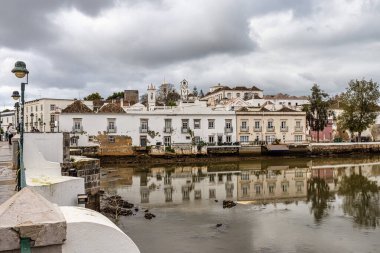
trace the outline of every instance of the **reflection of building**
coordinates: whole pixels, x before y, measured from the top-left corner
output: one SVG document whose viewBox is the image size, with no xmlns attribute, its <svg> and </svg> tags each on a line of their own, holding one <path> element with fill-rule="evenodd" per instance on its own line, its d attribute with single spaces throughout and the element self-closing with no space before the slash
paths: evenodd
<svg viewBox="0 0 380 253">
<path fill-rule="evenodd" d="M 165 170 L 165 168 L 152 168 L 149 173 L 140 173 L 132 177 L 132 185 L 125 188 L 125 192 L 120 194 L 128 200 L 136 204 L 139 203 L 159 204 L 166 203 L 177 203 L 198 201 L 221 200 L 229 199 L 232 200 L 237 200 L 237 179 L 240 172 L 236 171 L 228 171 L 208 172 L 206 166 L 200 167 L 188 166 L 178 167 L 173 170 Z"/>
<path fill-rule="evenodd" d="M 287 169 L 287 166 L 280 166 L 276 167 L 268 167 L 268 170 L 254 170 L 242 171 L 240 177 L 238 177 L 238 201 L 253 201 L 272 202 L 293 200 L 301 198 L 301 199 L 306 198 L 307 194 L 306 189 L 306 184 L 308 175 L 306 168 Z"/>
</svg>

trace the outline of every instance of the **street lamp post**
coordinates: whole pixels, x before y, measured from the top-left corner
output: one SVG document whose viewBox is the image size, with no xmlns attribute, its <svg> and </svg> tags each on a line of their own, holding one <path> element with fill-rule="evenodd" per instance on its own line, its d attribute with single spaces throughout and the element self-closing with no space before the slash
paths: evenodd
<svg viewBox="0 0 380 253">
<path fill-rule="evenodd" d="M 20 108 L 19 102 L 16 102 L 14 106 L 16 109 L 16 129 L 18 133 L 20 132 L 19 117 L 19 106 Z"/>
<path fill-rule="evenodd" d="M 29 72 L 26 68 L 26 64 L 25 63 L 21 61 L 17 61 L 14 68 L 12 69 L 12 73 L 13 73 L 19 78 L 24 78 L 26 75 L 26 82 L 21 82 L 21 103 L 20 107 L 21 109 L 20 130 L 20 135 L 19 156 L 19 175 L 17 189 L 20 190 L 26 186 L 25 172 L 23 160 L 24 134 L 24 109 L 25 99 L 24 95 L 25 91 L 25 85 L 28 84 L 28 76 Z"/>
</svg>

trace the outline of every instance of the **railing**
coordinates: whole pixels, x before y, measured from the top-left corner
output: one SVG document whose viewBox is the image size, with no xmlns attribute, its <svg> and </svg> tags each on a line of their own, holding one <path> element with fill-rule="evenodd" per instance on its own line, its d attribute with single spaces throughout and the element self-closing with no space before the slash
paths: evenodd
<svg viewBox="0 0 380 253">
<path fill-rule="evenodd" d="M 224 132 L 227 133 L 232 133 L 233 131 L 233 127 L 232 126 L 230 127 L 224 127 Z"/>
<path fill-rule="evenodd" d="M 249 130 L 249 126 L 243 127 L 241 125 L 240 130 L 242 132 L 248 132 Z"/>
<path fill-rule="evenodd" d="M 286 127 L 281 127 L 280 130 L 282 132 L 288 132 L 288 126 L 284 126 Z"/>
<path fill-rule="evenodd" d="M 147 133 L 149 129 L 148 127 L 141 127 L 140 125 L 139 132 L 142 133 Z"/>
<path fill-rule="evenodd" d="M 109 127 L 107 127 L 107 132 L 110 133 L 116 133 L 117 131 L 117 127 L 115 126 L 111 128 Z"/>
<path fill-rule="evenodd" d="M 262 127 L 260 125 L 259 127 L 255 127 L 254 130 L 254 132 L 261 132 L 262 131 Z"/>
<path fill-rule="evenodd" d="M 163 132 L 166 133 L 172 133 L 173 130 L 172 127 L 164 127 Z"/>
<path fill-rule="evenodd" d="M 303 132 L 303 126 L 299 126 L 301 127 L 295 127 L 294 130 L 296 132 Z"/>
<path fill-rule="evenodd" d="M 274 132 L 275 131 L 275 127 L 274 126 L 272 127 L 267 127 L 266 131 L 269 132 Z"/>
<path fill-rule="evenodd" d="M 78 127 L 80 128 L 73 126 L 72 128 L 72 132 L 75 132 L 73 133 L 78 132 L 83 132 L 83 126 Z"/>
<path fill-rule="evenodd" d="M 184 134 L 189 133 L 189 128 L 187 127 L 181 127 L 181 133 L 186 133 Z"/>
</svg>

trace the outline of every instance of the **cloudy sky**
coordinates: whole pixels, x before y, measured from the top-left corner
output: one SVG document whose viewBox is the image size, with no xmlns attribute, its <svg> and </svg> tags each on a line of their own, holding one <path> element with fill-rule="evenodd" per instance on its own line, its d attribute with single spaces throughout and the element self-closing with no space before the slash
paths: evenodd
<svg viewBox="0 0 380 253">
<path fill-rule="evenodd" d="M 19 89 L 20 80 L 10 72 L 17 60 L 25 61 L 30 72 L 30 83 L 27 87 L 27 99 L 46 97 L 69 98 L 81 98 L 96 90 L 105 97 L 116 91 L 127 89 L 138 89 L 142 94 L 150 82 L 158 86 L 164 80 L 177 85 L 183 79 L 188 80 L 191 88 L 195 86 L 206 92 L 211 85 L 218 83 L 230 85 L 255 85 L 268 94 L 280 92 L 299 95 L 308 94 L 312 84 L 317 83 L 326 91 L 333 94 L 343 91 L 349 79 L 364 78 L 380 82 L 380 0 L 167 0 L 80 0 L 2 0 L 0 11 L 0 109 L 14 103 L 9 97 L 13 90 Z"/>
</svg>

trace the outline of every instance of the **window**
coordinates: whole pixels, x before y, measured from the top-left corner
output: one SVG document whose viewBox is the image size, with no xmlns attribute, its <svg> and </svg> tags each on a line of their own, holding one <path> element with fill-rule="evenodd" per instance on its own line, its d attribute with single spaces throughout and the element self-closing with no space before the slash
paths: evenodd
<svg viewBox="0 0 380 253">
<path fill-rule="evenodd" d="M 181 127 L 182 133 L 188 133 L 189 131 L 188 132 L 189 128 L 188 126 L 189 124 L 189 120 L 187 119 L 182 119 L 182 129 Z"/>
<path fill-rule="evenodd" d="M 295 177 L 303 177 L 303 171 L 297 170 L 295 172 Z"/>
<path fill-rule="evenodd" d="M 216 198 L 216 193 L 215 189 L 209 189 L 209 198 L 211 199 Z"/>
<path fill-rule="evenodd" d="M 291 102 L 288 102 L 288 105 L 291 106 Z"/>
<path fill-rule="evenodd" d="M 73 124 L 73 131 L 75 132 L 79 132 L 83 130 L 82 125 L 82 119 L 80 118 L 74 118 L 73 121 L 74 121 Z"/>
<path fill-rule="evenodd" d="M 209 182 L 215 182 L 215 175 L 214 174 L 210 174 L 209 177 Z"/>
<path fill-rule="evenodd" d="M 274 194 L 275 186 L 274 184 L 269 184 L 271 185 L 268 185 L 269 194 Z"/>
<path fill-rule="evenodd" d="M 301 193 L 303 191 L 304 183 L 302 182 L 296 182 L 296 189 L 297 193 Z"/>
<path fill-rule="evenodd" d="M 75 145 L 77 146 L 78 144 L 78 139 L 79 137 L 78 136 L 74 136 L 70 138 L 70 142 L 72 146 Z"/>
<path fill-rule="evenodd" d="M 108 138 L 108 142 L 111 143 L 115 143 L 115 136 L 109 135 Z"/>
<path fill-rule="evenodd" d="M 240 136 L 240 142 L 249 142 L 249 136 L 248 136 L 242 135 L 244 136 Z"/>
<path fill-rule="evenodd" d="M 284 129 L 286 128 L 286 121 L 281 121 L 281 128 Z"/>
<path fill-rule="evenodd" d="M 300 128 L 301 126 L 301 122 L 300 121 L 296 121 L 296 128 Z"/>
<path fill-rule="evenodd" d="M 302 135 L 295 135 L 295 142 L 302 142 Z"/>
<path fill-rule="evenodd" d="M 38 106 L 36 104 L 35 109 L 36 113 L 38 110 Z"/>
<path fill-rule="evenodd" d="M 26 113 L 28 113 L 28 107 L 24 108 L 26 109 Z"/>
<path fill-rule="evenodd" d="M 249 173 L 247 172 L 242 172 L 241 176 L 241 180 L 249 180 Z"/>
<path fill-rule="evenodd" d="M 282 183 L 282 191 L 283 193 L 287 193 L 288 192 L 288 188 L 289 184 L 286 182 L 287 183 Z"/>
<path fill-rule="evenodd" d="M 215 141 L 214 140 L 214 136 L 212 135 L 211 134 L 208 138 L 208 142 L 210 143 L 214 143 Z"/>
<path fill-rule="evenodd" d="M 171 202 L 172 200 L 172 188 L 166 188 L 164 189 L 165 195 L 165 201 L 167 202 Z"/>
<path fill-rule="evenodd" d="M 54 104 L 50 104 L 50 111 L 54 111 L 55 109 L 55 105 Z"/>
<path fill-rule="evenodd" d="M 225 120 L 225 125 L 226 129 L 232 129 L 232 120 Z"/>
<path fill-rule="evenodd" d="M 230 135 L 227 135 L 226 137 L 226 141 L 227 143 L 231 143 L 232 142 L 231 139 L 232 139 Z"/>
<path fill-rule="evenodd" d="M 214 129 L 215 127 L 215 120 L 213 119 L 209 119 L 208 122 L 208 128 L 210 129 Z"/>
<path fill-rule="evenodd" d="M 195 136 L 194 139 L 195 144 L 199 144 L 201 139 L 200 140 L 200 136 Z"/>
<path fill-rule="evenodd" d="M 164 146 L 171 146 L 171 136 L 164 136 Z"/>
<path fill-rule="evenodd" d="M 40 107 L 40 111 L 43 111 L 43 105 L 41 103 Z"/>
<path fill-rule="evenodd" d="M 242 121 L 241 124 L 241 128 L 243 129 L 247 129 L 247 121 Z"/>
<path fill-rule="evenodd" d="M 164 128 L 164 132 L 167 133 L 171 133 L 172 131 L 172 120 L 170 119 L 164 119 L 164 126 L 165 124 Z"/>
<path fill-rule="evenodd" d="M 236 93 L 236 97 L 239 98 L 240 97 L 240 93 Z"/>
<path fill-rule="evenodd" d="M 242 189 L 243 197 L 245 197 L 249 196 L 249 185 L 242 185 Z"/>
<path fill-rule="evenodd" d="M 143 132 L 141 133 L 146 132 L 144 133 L 148 132 L 148 119 L 141 119 L 140 122 L 140 132 Z"/>
<path fill-rule="evenodd" d="M 220 174 L 218 176 L 218 182 L 223 182 L 223 176 L 224 175 Z"/>
<path fill-rule="evenodd" d="M 260 195 L 261 193 L 261 185 L 255 185 L 255 191 L 257 195 Z"/>
<path fill-rule="evenodd" d="M 272 129 L 273 127 L 273 121 L 268 121 L 267 125 L 268 127 L 268 129 Z"/>
<path fill-rule="evenodd" d="M 232 181 L 232 175 L 233 174 L 229 173 L 227 175 L 227 181 Z"/>
<path fill-rule="evenodd" d="M 194 129 L 200 129 L 201 127 L 201 120 L 199 119 L 194 119 Z"/>
<path fill-rule="evenodd" d="M 194 193 L 194 198 L 197 199 L 201 199 L 201 190 L 195 190 Z"/>
<path fill-rule="evenodd" d="M 255 121 L 255 129 L 260 129 L 260 121 Z"/>
<path fill-rule="evenodd" d="M 108 132 L 115 133 L 116 131 L 116 127 L 115 123 L 116 119 L 112 118 L 107 119 L 108 122 L 107 129 Z"/>
<path fill-rule="evenodd" d="M 88 137 L 88 141 L 90 142 L 94 142 L 96 138 L 94 137 L 96 136 L 90 135 Z"/>
<path fill-rule="evenodd" d="M 33 112 L 33 106 L 29 107 L 31 108 L 31 112 Z"/>
</svg>

